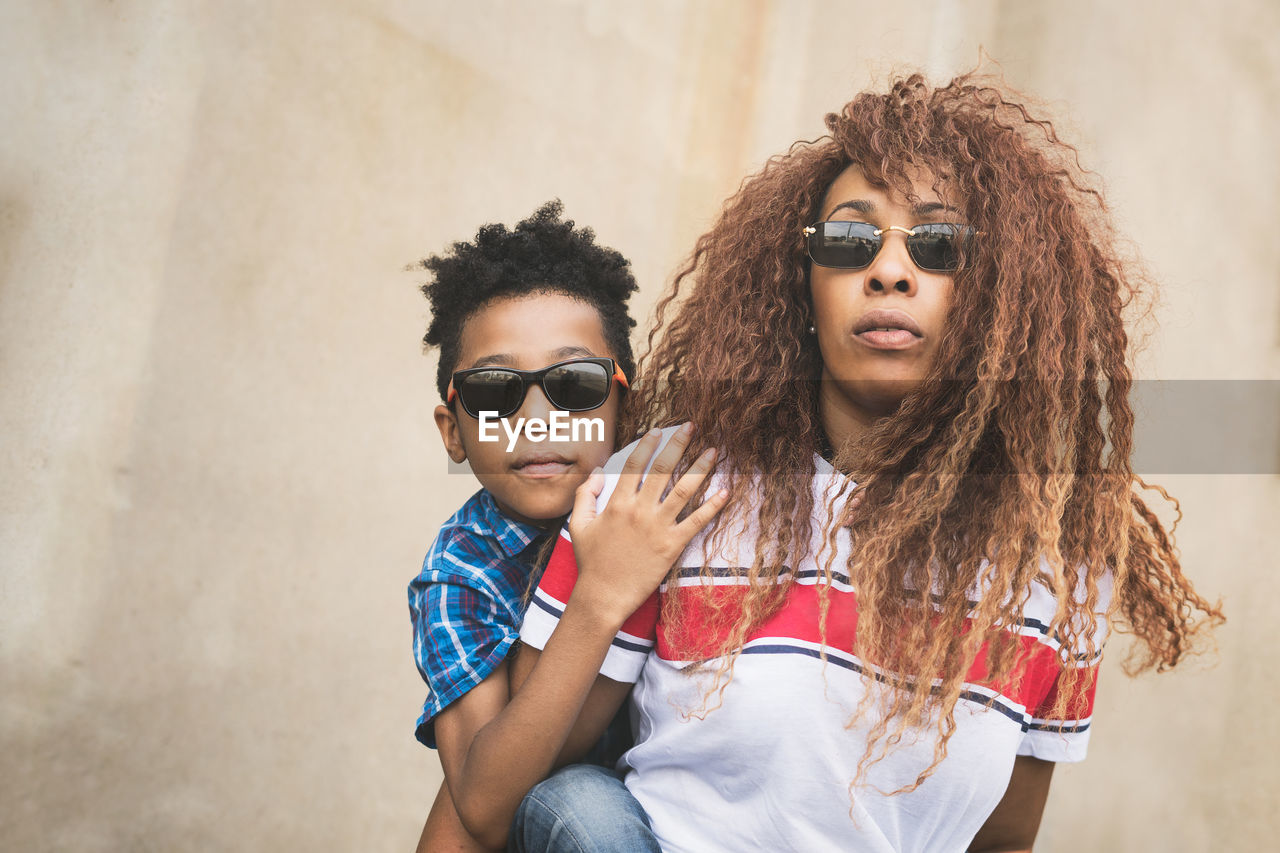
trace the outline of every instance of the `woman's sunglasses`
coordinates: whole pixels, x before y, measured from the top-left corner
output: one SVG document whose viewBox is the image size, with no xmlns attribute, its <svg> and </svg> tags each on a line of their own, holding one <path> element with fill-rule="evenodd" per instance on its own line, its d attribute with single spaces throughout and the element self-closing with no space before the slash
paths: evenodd
<svg viewBox="0 0 1280 853">
<path fill-rule="evenodd" d="M 862 269 L 870 265 L 882 246 L 884 233 L 897 230 L 904 233 L 909 254 L 916 266 L 923 270 L 934 272 L 952 272 L 958 268 L 962 254 L 976 232 L 970 226 L 952 223 L 937 223 L 921 224 L 909 229 L 896 225 L 881 229 L 864 222 L 840 221 L 824 221 L 802 229 L 807 238 L 807 252 L 812 261 L 819 266 L 846 269 Z"/>
<path fill-rule="evenodd" d="M 538 370 L 526 371 L 503 367 L 479 367 L 454 372 L 445 400 L 449 405 L 457 397 L 468 415 L 479 419 L 481 412 L 496 413 L 495 417 L 506 418 L 519 410 L 531 385 L 539 385 L 551 406 L 567 412 L 581 412 L 596 409 L 606 402 L 615 379 L 624 389 L 629 387 L 625 374 L 613 359 L 605 357 L 588 357 L 563 361 Z"/>
</svg>

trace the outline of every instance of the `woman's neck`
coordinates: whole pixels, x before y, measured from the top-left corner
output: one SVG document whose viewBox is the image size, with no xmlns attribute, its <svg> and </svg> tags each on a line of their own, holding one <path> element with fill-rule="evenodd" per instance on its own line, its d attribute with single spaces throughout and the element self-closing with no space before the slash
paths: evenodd
<svg viewBox="0 0 1280 853">
<path fill-rule="evenodd" d="M 856 462 L 858 458 L 857 450 L 861 438 L 883 415 L 858 405 L 846 395 L 841 393 L 834 380 L 824 374 L 819 391 L 819 416 L 828 445 L 835 456 L 845 447 L 853 453 L 846 452 L 845 462 Z"/>
</svg>

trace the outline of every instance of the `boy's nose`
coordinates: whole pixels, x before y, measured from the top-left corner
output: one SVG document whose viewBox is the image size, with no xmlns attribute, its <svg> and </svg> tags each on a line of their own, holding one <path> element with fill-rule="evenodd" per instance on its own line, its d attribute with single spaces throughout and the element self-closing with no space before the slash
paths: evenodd
<svg viewBox="0 0 1280 853">
<path fill-rule="evenodd" d="M 525 399 L 516 416 L 528 419 L 536 417 L 545 421 L 549 420 L 550 415 L 555 409 L 547 399 L 540 385 L 534 385 L 527 390 Z"/>
</svg>

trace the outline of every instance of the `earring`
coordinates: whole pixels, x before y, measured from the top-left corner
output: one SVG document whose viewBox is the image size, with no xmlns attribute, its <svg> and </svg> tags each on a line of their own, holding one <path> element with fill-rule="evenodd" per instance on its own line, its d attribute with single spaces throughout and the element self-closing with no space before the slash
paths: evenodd
<svg viewBox="0 0 1280 853">
<path fill-rule="evenodd" d="M 816 334 L 816 329 L 814 325 L 810 324 L 808 328 L 808 332 L 811 336 L 812 335 Z"/>
</svg>

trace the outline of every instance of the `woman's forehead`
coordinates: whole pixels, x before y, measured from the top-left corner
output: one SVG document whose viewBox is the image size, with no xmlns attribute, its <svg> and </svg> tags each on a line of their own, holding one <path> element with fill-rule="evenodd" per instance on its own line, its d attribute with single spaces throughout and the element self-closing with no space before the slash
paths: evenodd
<svg viewBox="0 0 1280 853">
<path fill-rule="evenodd" d="M 911 184 L 911 191 L 908 196 L 891 187 L 885 188 L 873 186 L 867 179 L 858 164 L 850 164 L 831 183 L 823 197 L 822 212 L 824 219 L 838 209 L 847 209 L 867 215 L 884 212 L 901 213 L 920 218 L 927 218 L 933 215 L 960 209 L 961 202 L 951 182 L 934 170 L 916 166 L 907 168 L 906 172 Z"/>
</svg>

